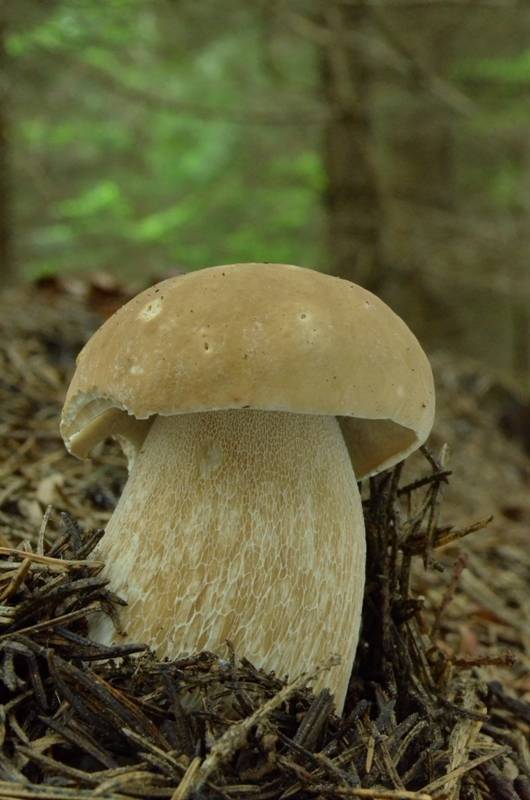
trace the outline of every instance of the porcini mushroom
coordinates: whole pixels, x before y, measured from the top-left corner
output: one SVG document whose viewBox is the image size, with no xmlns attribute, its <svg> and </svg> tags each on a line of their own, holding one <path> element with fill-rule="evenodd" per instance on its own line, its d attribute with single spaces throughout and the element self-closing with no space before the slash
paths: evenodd
<svg viewBox="0 0 530 800">
<path fill-rule="evenodd" d="M 129 461 L 129 479 L 98 548 L 113 590 L 129 602 L 121 618 L 129 638 L 150 643 L 162 657 L 205 649 L 220 652 L 226 639 L 257 665 L 293 677 L 335 652 L 342 663 L 319 681 L 334 692 L 338 709 L 342 709 L 358 639 L 364 586 L 365 534 L 357 481 L 395 464 L 423 443 L 431 429 L 434 407 L 432 373 L 426 356 L 408 327 L 375 295 L 349 282 L 300 267 L 276 264 L 239 264 L 206 269 L 163 281 L 135 297 L 103 324 L 82 350 L 63 410 L 61 430 L 69 451 L 84 458 L 96 442 L 111 434 L 122 442 Z M 104 617 L 95 630 L 101 642 L 117 639 L 111 623 Z"/>
</svg>

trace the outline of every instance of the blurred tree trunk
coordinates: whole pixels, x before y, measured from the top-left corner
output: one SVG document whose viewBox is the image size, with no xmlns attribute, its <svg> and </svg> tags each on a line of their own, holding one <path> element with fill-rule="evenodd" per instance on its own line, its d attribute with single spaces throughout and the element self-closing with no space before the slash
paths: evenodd
<svg viewBox="0 0 530 800">
<path fill-rule="evenodd" d="M 455 143 L 454 139 L 455 113 L 438 97 L 418 85 L 412 86 L 408 97 L 396 113 L 389 134 L 393 146 L 394 194 L 407 202 L 409 211 L 414 217 L 418 205 L 446 211 L 454 211 L 456 201 L 455 178 Z M 387 39 L 397 52 L 403 51 L 410 60 L 410 64 L 434 80 L 441 79 L 450 86 L 450 72 L 454 57 L 453 41 L 459 25 L 463 23 L 465 11 L 432 16 L 427 13 L 413 15 L 412 9 L 404 8 L 385 18 L 385 31 Z M 418 41 L 413 48 L 402 43 L 407 40 L 407 32 L 415 27 L 418 33 Z"/>
<path fill-rule="evenodd" d="M 414 217 L 418 208 L 446 211 L 453 211 L 455 203 L 452 120 L 446 109 L 440 109 L 435 102 L 411 98 L 401 112 L 399 123 L 391 134 L 394 152 L 393 167 L 394 195 L 405 203 L 404 211 Z"/>
<path fill-rule="evenodd" d="M 511 298 L 513 334 L 513 355 L 512 372 L 518 384 L 530 392 L 530 271 L 525 257 L 530 251 L 530 240 L 527 221 L 525 219 L 516 226 L 515 240 L 517 244 L 517 252 L 524 255 L 521 262 L 513 261 L 510 271 L 514 286 L 518 286 L 520 293 L 514 292 Z"/>
<path fill-rule="evenodd" d="M 325 199 L 328 217 L 328 243 L 331 260 L 331 270 L 334 274 L 361 284 L 376 291 L 382 281 L 383 273 L 381 254 L 382 208 L 378 179 L 373 162 L 371 112 L 372 69 L 363 37 L 370 11 L 366 5 L 341 5 L 333 3 L 326 4 L 322 15 L 329 35 L 328 45 L 323 48 L 321 70 L 323 95 L 329 113 L 324 132 L 324 161 L 328 182 Z"/>
<path fill-rule="evenodd" d="M 11 189 L 9 163 L 9 139 L 7 102 L 8 90 L 7 67 L 7 59 L 5 43 L 6 37 L 6 3 L 0 3 L 0 288 L 6 284 L 13 281 L 15 276 L 12 249 L 12 224 Z"/>
</svg>

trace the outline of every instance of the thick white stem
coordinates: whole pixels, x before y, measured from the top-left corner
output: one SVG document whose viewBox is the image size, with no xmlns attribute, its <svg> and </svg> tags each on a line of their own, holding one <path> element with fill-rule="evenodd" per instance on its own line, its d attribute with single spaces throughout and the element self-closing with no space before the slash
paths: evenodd
<svg viewBox="0 0 530 800">
<path fill-rule="evenodd" d="M 155 418 L 136 459 L 124 491 L 99 547 L 112 588 L 129 602 L 121 617 L 129 640 L 149 642 L 162 657 L 205 649 L 224 653 L 227 638 L 235 645 L 236 653 L 277 674 L 295 676 L 338 653 L 342 664 L 324 675 L 317 686 L 328 686 L 335 693 L 338 709 L 342 708 L 357 643 L 364 587 L 365 547 L 362 509 L 351 462 L 336 418 L 252 410 L 234 410 Z M 97 637 L 104 642 L 116 637 L 107 621 L 98 623 Z"/>
</svg>

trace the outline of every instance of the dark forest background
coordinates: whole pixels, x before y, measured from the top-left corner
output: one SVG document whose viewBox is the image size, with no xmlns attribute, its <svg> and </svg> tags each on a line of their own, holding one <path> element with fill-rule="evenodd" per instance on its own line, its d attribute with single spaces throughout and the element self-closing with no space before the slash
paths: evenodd
<svg viewBox="0 0 530 800">
<path fill-rule="evenodd" d="M 314 267 L 356 281 L 378 293 L 404 317 L 427 347 L 479 360 L 519 389 L 530 387 L 530 4 L 505 0 L 198 0 L 4 0 L 0 5 L 0 261 L 3 284 L 57 274 L 103 271 L 138 289 L 171 271 L 239 261 L 280 261 Z"/>
</svg>

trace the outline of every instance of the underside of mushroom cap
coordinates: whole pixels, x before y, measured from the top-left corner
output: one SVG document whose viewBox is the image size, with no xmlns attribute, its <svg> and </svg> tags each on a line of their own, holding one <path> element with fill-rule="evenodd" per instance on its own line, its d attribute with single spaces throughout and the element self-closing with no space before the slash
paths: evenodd
<svg viewBox="0 0 530 800">
<path fill-rule="evenodd" d="M 434 392 L 431 368 L 423 351 L 406 324 L 377 297 L 355 284 L 307 269 L 281 264 L 239 264 L 209 268 L 166 280 L 139 294 L 106 321 L 82 350 L 63 410 L 61 431 L 69 449 L 83 458 L 97 441 L 110 435 L 122 436 L 136 447 L 142 440 L 149 418 L 194 412 L 243 408 L 338 416 L 359 479 L 398 462 L 424 442 L 431 429 L 434 411 Z"/>
</svg>

